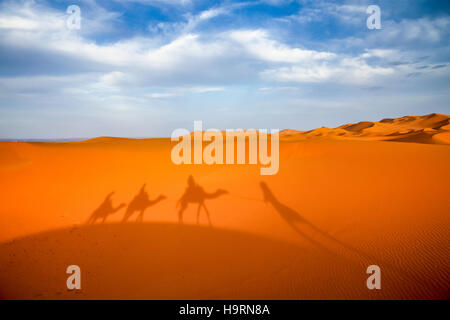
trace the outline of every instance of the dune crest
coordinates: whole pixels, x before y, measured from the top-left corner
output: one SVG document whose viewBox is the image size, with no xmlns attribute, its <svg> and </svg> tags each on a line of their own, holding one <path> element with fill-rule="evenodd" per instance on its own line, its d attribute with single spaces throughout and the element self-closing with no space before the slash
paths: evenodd
<svg viewBox="0 0 450 320">
<path fill-rule="evenodd" d="M 386 118 L 377 122 L 363 121 L 356 123 L 345 124 L 335 128 L 331 128 L 323 127 L 304 132 L 289 129 L 281 131 L 281 136 L 287 139 L 301 140 L 315 138 L 324 138 L 354 140 L 365 140 L 386 141 L 407 142 L 433 144 L 450 144 L 450 116 L 442 114 L 432 113 L 432 114 L 421 116 L 406 116 L 399 118 Z"/>
</svg>

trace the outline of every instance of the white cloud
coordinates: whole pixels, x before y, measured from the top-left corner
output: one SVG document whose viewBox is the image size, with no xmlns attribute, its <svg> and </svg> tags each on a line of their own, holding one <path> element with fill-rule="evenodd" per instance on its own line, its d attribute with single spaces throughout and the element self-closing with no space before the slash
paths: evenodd
<svg viewBox="0 0 450 320">
<path fill-rule="evenodd" d="M 152 93 L 148 95 L 150 96 L 150 98 L 158 99 L 165 98 L 169 98 L 177 95 L 173 93 Z"/>
<path fill-rule="evenodd" d="M 188 33 L 192 32 L 197 26 L 206 21 L 210 20 L 219 16 L 224 15 L 231 14 L 235 10 L 249 5 L 252 3 L 244 2 L 240 3 L 228 4 L 210 8 L 203 11 L 195 15 L 191 15 L 190 13 L 186 14 L 187 22 L 182 25 L 180 32 L 184 33 Z M 180 24 L 174 23 L 178 26 Z"/>
<path fill-rule="evenodd" d="M 195 87 L 188 89 L 190 92 L 195 93 L 203 93 L 216 92 L 223 91 L 226 89 L 222 87 L 207 87 L 203 86 L 201 87 Z"/>
<path fill-rule="evenodd" d="M 419 40 L 421 42 L 428 42 L 435 43 L 440 41 L 444 36 L 448 36 L 450 27 L 450 17 L 444 17 L 432 20 L 428 18 L 424 18 L 413 20 L 409 19 L 405 19 L 397 23 L 391 21 L 387 21 L 384 27 L 385 31 L 383 34 L 384 38 L 383 42 L 392 41 L 401 41 L 398 43 L 411 42 Z"/>
<path fill-rule="evenodd" d="M 338 20 L 342 23 L 353 25 L 359 24 L 367 18 L 366 10 L 368 6 L 348 4 L 339 4 L 321 1 L 313 1 L 312 6 L 304 7 L 296 14 L 286 17 L 287 21 L 292 20 L 302 23 L 309 23 L 315 21 L 327 20 L 331 17 Z"/>
<path fill-rule="evenodd" d="M 245 30 L 243 31 L 233 31 L 229 33 L 230 38 L 236 41 L 248 52 L 253 56 L 266 61 L 275 62 L 289 62 L 287 63 L 303 62 L 313 60 L 322 60 L 331 58 L 335 56 L 333 53 L 327 52 L 320 52 L 312 50 L 306 50 L 298 48 L 294 48 L 278 42 L 269 38 L 268 33 L 264 30 Z"/>
<path fill-rule="evenodd" d="M 394 56 L 398 56 L 399 54 L 400 53 L 396 50 L 392 49 L 370 49 L 360 56 L 363 58 L 370 58 L 374 57 L 381 58 L 390 58 Z"/>
<path fill-rule="evenodd" d="M 330 62 L 320 62 L 304 64 L 299 64 L 287 67 L 274 68 L 265 70 L 261 72 L 261 76 L 266 79 L 271 79 L 282 82 L 310 82 L 314 83 L 327 82 L 344 83 L 358 85 L 365 84 L 379 76 L 384 76 L 391 75 L 395 72 L 393 68 L 370 66 L 360 57 L 355 58 L 342 57 Z"/>
<path fill-rule="evenodd" d="M 0 19 L 0 29 L 12 30 L 16 30 L 46 32 L 60 30 L 65 27 L 65 12 L 59 12 L 51 9 L 41 10 L 33 7 L 33 2 L 28 1 L 22 4 L 20 3 L 13 4 L 15 3 L 8 2 L 1 4 Z"/>
<path fill-rule="evenodd" d="M 202 86 L 198 87 L 194 86 L 195 87 L 173 87 L 168 89 L 164 92 L 155 92 L 148 95 L 149 97 L 157 99 L 169 98 L 183 96 L 189 94 L 201 94 L 219 92 L 224 91 L 227 89 L 223 87 L 214 87 Z"/>
</svg>

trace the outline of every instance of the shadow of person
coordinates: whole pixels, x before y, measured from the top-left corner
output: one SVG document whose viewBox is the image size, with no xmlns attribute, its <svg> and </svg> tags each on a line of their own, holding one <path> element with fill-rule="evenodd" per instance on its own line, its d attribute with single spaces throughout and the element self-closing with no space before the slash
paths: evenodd
<svg viewBox="0 0 450 320">
<path fill-rule="evenodd" d="M 265 203 L 270 203 L 288 225 L 298 234 L 316 246 L 336 256 L 337 254 L 321 243 L 310 237 L 300 230 L 299 224 L 302 224 L 320 235 L 324 238 L 329 240 L 330 242 L 340 246 L 368 261 L 380 263 L 394 271 L 406 281 L 409 281 L 413 276 L 406 271 L 391 263 L 356 248 L 330 235 L 307 220 L 294 210 L 279 202 L 269 188 L 266 183 L 262 182 L 261 181 L 260 186 L 262 190 Z"/>
<path fill-rule="evenodd" d="M 139 212 L 136 222 L 143 222 L 143 218 L 145 210 L 150 207 L 167 198 L 165 195 L 160 195 L 156 198 L 154 200 L 150 200 L 148 194 L 145 190 L 146 184 L 144 184 L 141 188 L 139 192 L 132 200 L 129 204 L 123 217 L 122 223 L 126 222 L 136 211 Z"/>
<path fill-rule="evenodd" d="M 330 235 L 326 232 L 322 230 L 303 217 L 296 211 L 279 202 L 269 188 L 266 183 L 262 182 L 260 184 L 263 193 L 264 201 L 270 203 L 288 225 L 297 233 L 310 242 L 319 247 L 331 253 L 335 253 L 328 248 L 324 245 L 305 234 L 299 227 L 300 224 L 306 226 L 311 230 L 332 242 L 332 243 L 337 244 L 359 255 L 359 256 L 371 259 L 373 258 L 361 251 L 349 245 Z"/>
<path fill-rule="evenodd" d="M 194 176 L 190 175 L 187 181 L 188 185 L 184 193 L 178 201 L 177 203 L 177 207 L 180 206 L 180 210 L 178 211 L 178 215 L 179 223 L 183 223 L 183 214 L 187 207 L 189 203 L 198 203 L 197 214 L 197 225 L 199 222 L 200 212 L 202 207 L 204 209 L 207 215 L 208 220 L 210 227 L 212 225 L 209 212 L 204 202 L 207 199 L 213 199 L 225 194 L 228 194 L 228 191 L 222 189 L 218 189 L 214 192 L 210 193 L 206 192 L 202 187 L 195 182 L 193 177 Z"/>
<path fill-rule="evenodd" d="M 114 208 L 112 202 L 111 198 L 114 193 L 114 191 L 110 193 L 106 196 L 106 197 L 102 203 L 91 215 L 88 220 L 86 224 L 93 224 L 95 223 L 97 219 L 102 219 L 102 223 L 104 223 L 105 222 L 107 217 L 112 214 L 116 212 L 126 205 L 124 204 L 126 203 L 121 203 L 118 207 Z"/>
</svg>

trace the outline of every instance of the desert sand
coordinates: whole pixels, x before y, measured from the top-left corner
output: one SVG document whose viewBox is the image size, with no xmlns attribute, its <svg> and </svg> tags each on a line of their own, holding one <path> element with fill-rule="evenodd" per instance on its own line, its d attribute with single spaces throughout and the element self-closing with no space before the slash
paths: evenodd
<svg viewBox="0 0 450 320">
<path fill-rule="evenodd" d="M 174 143 L 167 139 L 131 139 L 103 137 L 80 142 L 52 143 L 0 142 L 0 297 L 6 299 L 374 299 L 448 299 L 450 295 L 450 193 L 450 116 L 433 114 L 344 125 L 333 129 L 321 128 L 310 131 L 285 130 L 280 135 L 280 167 L 277 175 L 261 177 L 258 165 L 174 165 L 169 156 Z M 205 190 L 205 204 L 210 215 L 211 226 L 204 210 L 197 225 L 197 205 L 189 202 L 183 214 L 183 224 L 179 223 L 177 202 L 184 193 L 190 176 Z M 81 266 L 82 289 L 70 291 L 66 289 L 66 267 L 73 264 Z M 368 290 L 366 268 L 373 264 L 381 266 L 381 290 Z M 131 201 L 138 209 L 141 189 L 149 193 L 150 199 L 144 214 L 127 208 Z"/>
</svg>

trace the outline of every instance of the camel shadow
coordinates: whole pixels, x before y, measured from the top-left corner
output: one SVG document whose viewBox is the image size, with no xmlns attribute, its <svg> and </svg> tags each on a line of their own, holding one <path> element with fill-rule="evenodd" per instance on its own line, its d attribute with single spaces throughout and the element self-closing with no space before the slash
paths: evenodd
<svg viewBox="0 0 450 320">
<path fill-rule="evenodd" d="M 353 247 L 330 235 L 330 234 L 313 224 L 302 216 L 296 211 L 278 201 L 266 183 L 262 182 L 260 184 L 263 193 L 264 201 L 271 204 L 285 222 L 299 235 L 317 247 L 335 255 L 336 253 L 320 242 L 309 236 L 304 232 L 300 226 L 302 225 L 304 229 L 308 228 L 316 234 L 336 245 L 340 246 L 362 257 L 369 259 L 374 259 L 371 256 Z"/>
<path fill-rule="evenodd" d="M 141 188 L 137 195 L 131 200 L 122 219 L 122 223 L 124 223 L 136 212 L 140 212 L 135 222 L 143 222 L 144 213 L 146 209 L 157 204 L 159 202 L 167 198 L 165 195 L 160 195 L 156 198 L 151 201 L 148 194 L 145 190 L 146 184 L 144 184 Z"/>
<path fill-rule="evenodd" d="M 105 222 L 108 216 L 113 214 L 118 211 L 126 205 L 125 203 L 121 203 L 120 205 L 115 208 L 113 207 L 112 200 L 111 198 L 114 193 L 114 191 L 113 191 L 107 195 L 104 200 L 101 204 L 91 215 L 86 223 L 87 224 L 94 224 L 98 219 L 102 219 L 102 223 L 106 223 Z"/>
<path fill-rule="evenodd" d="M 193 177 L 194 176 L 190 175 L 187 181 L 188 185 L 184 193 L 178 201 L 177 203 L 177 207 L 180 207 L 178 214 L 178 219 L 180 224 L 184 223 L 183 222 L 183 213 L 187 208 L 189 203 L 194 203 L 198 204 L 197 211 L 197 225 L 199 222 L 200 214 L 202 207 L 206 213 L 210 227 L 212 225 L 209 212 L 205 204 L 205 199 L 213 199 L 218 197 L 222 195 L 228 194 L 228 191 L 222 189 L 218 189 L 214 192 L 210 193 L 206 192 L 200 185 L 195 182 Z"/>
</svg>

